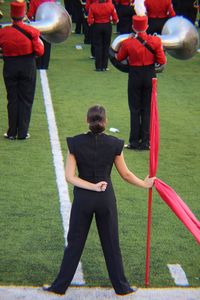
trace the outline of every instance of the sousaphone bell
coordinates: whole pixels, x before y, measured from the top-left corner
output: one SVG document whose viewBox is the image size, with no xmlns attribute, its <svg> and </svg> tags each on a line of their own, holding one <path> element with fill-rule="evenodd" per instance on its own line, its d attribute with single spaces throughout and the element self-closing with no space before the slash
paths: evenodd
<svg viewBox="0 0 200 300">
<path fill-rule="evenodd" d="M 72 29 L 72 23 L 70 15 L 68 13 L 63 6 L 58 3 L 54 2 L 43 2 L 38 8 L 36 14 L 35 21 L 32 21 L 26 24 L 33 27 L 37 29 L 41 32 L 42 37 L 47 41 L 51 43 L 60 43 L 66 40 L 70 34 Z M 3 23 L 5 24 L 1 24 L 1 27 L 10 26 L 13 24 L 8 24 Z"/>
</svg>

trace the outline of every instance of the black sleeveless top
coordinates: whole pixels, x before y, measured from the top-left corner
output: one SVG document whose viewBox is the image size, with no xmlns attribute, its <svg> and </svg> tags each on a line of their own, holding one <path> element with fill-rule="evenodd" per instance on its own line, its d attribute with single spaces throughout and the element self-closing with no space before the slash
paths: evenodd
<svg viewBox="0 0 200 300">
<path fill-rule="evenodd" d="M 78 135 L 73 137 L 67 137 L 67 142 L 70 153 L 74 155 L 76 159 L 79 176 L 81 178 L 92 182 L 96 182 L 100 180 L 105 180 L 110 178 L 110 176 L 114 160 L 116 156 L 121 154 L 124 145 L 124 141 L 113 136 L 104 134 L 105 133 L 98 134 L 94 134 L 91 132 L 86 133 Z"/>
</svg>

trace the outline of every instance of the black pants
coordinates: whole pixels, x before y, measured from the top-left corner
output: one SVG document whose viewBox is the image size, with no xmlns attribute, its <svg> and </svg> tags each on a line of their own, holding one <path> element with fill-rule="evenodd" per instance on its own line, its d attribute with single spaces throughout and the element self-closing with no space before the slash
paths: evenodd
<svg viewBox="0 0 200 300">
<path fill-rule="evenodd" d="M 162 30 L 164 25 L 168 19 L 169 18 L 149 18 L 148 20 L 148 24 L 149 26 L 147 30 L 147 33 L 150 34 L 155 34 L 153 33 L 161 34 Z"/>
<path fill-rule="evenodd" d="M 93 43 L 95 50 L 95 65 L 96 69 L 106 69 L 108 65 L 108 55 L 110 43 L 111 41 L 112 27 L 111 23 L 95 23 L 93 26 Z"/>
<path fill-rule="evenodd" d="M 14 137 L 23 138 L 27 136 L 31 115 L 32 105 L 33 103 L 35 90 L 36 80 L 36 66 L 35 57 L 30 55 L 31 56 L 10 57 L 4 58 L 4 62 L 3 75 L 6 88 L 7 92 L 8 106 L 7 104 L 8 116 L 8 129 L 7 134 Z"/>
<path fill-rule="evenodd" d="M 76 2 L 74 4 L 75 18 L 76 22 L 75 20 L 76 25 L 75 29 L 75 33 L 80 34 L 83 32 L 83 20 L 84 18 L 83 13 L 82 6 L 79 0 L 76 0 Z"/>
<path fill-rule="evenodd" d="M 150 115 L 151 96 L 152 90 L 152 78 L 156 76 L 153 64 L 148 66 L 130 67 L 129 71 L 128 88 L 128 101 L 130 112 L 130 130 L 129 143 L 134 146 L 138 146 L 139 142 L 146 145 L 149 145 L 149 137 Z"/>
<path fill-rule="evenodd" d="M 132 6 L 127 5 L 123 5 L 119 4 L 117 9 L 117 13 L 119 18 L 118 28 L 118 32 L 121 34 L 124 34 L 132 32 L 132 17 L 134 13 Z"/>
<path fill-rule="evenodd" d="M 194 4 L 190 5 L 189 7 L 185 7 L 184 9 L 184 5 L 178 12 L 177 15 L 183 16 L 184 17 L 190 21 L 191 21 L 194 25 L 197 18 L 197 9 L 192 5 Z"/>
<path fill-rule="evenodd" d="M 89 26 L 89 33 L 91 44 L 91 56 L 95 57 L 95 53 L 94 38 L 94 25 L 90 25 L 92 26 Z"/>
<path fill-rule="evenodd" d="M 119 244 L 117 211 L 116 202 L 111 183 L 110 182 L 109 187 L 104 193 L 99 193 L 82 189 L 75 188 L 74 193 L 74 199 L 71 212 L 68 236 L 68 244 L 64 252 L 64 256 L 62 262 L 59 273 L 52 285 L 53 290 L 59 292 L 64 293 L 70 284 L 72 280 L 81 257 L 92 220 L 94 215 L 106 263 L 110 279 L 114 288 L 117 293 L 126 292 L 130 286 L 124 275 L 122 259 Z"/>
</svg>

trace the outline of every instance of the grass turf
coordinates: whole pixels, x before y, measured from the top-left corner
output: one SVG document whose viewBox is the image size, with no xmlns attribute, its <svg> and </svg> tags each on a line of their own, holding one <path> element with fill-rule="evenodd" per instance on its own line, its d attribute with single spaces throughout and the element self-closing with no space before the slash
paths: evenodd
<svg viewBox="0 0 200 300">
<path fill-rule="evenodd" d="M 0 200 L 1 204 L 0 219 L 1 228 L 0 239 L 1 262 L 0 267 L 0 284 L 40 285 L 53 279 L 58 270 L 63 252 L 63 233 L 59 211 L 58 198 L 45 113 L 38 74 L 37 88 L 30 129 L 31 139 L 26 141 L 8 141 L 0 137 L 0 164 L 1 176 L 0 183 L 1 189 Z M 200 216 L 199 198 L 199 173 L 200 163 L 199 156 L 200 136 L 199 121 L 200 113 L 199 90 L 199 72 L 200 56 L 198 54 L 188 61 L 179 61 L 168 56 L 168 64 L 163 74 L 158 74 L 158 99 L 161 135 L 158 176 L 176 190 L 198 217 Z M 82 44 L 83 36 L 72 34 L 65 43 L 52 46 L 50 67 L 47 73 L 49 80 L 62 150 L 64 158 L 66 154 L 65 137 L 86 131 L 85 115 L 88 107 L 96 103 L 105 105 L 108 116 L 108 127 L 117 127 L 120 131 L 117 136 L 128 141 L 129 127 L 129 114 L 127 100 L 127 74 L 120 72 L 110 65 L 110 72 L 94 73 L 94 61 L 89 59 L 91 46 Z M 174 285 L 167 268 L 167 263 L 180 263 L 185 270 L 191 286 L 200 286 L 199 247 L 190 234 L 154 191 L 153 204 L 150 286 L 169 286 Z M 147 208 L 147 191 L 132 187 L 121 180 L 115 170 L 113 170 L 113 181 L 118 201 L 120 238 L 126 274 L 131 284 L 144 285 Z M 82 259 L 84 276 L 88 286 L 110 285 L 95 225 L 93 223 Z M 140 153 L 124 150 L 127 166 L 142 178 L 148 173 L 148 152 Z M 2 137 L 7 127 L 6 95 L 2 77 L 1 78 L 0 131 Z M 83 49 L 76 50 L 76 44 L 81 44 Z M 72 187 L 70 189 L 72 199 Z"/>
</svg>

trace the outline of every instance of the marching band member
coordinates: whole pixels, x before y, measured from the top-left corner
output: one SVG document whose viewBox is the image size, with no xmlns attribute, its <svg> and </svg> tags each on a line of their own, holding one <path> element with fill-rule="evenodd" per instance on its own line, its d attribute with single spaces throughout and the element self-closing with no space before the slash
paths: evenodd
<svg viewBox="0 0 200 300">
<path fill-rule="evenodd" d="M 149 150 L 149 137 L 150 115 L 150 110 L 152 86 L 152 78 L 156 77 L 154 65 L 156 62 L 162 65 L 166 63 L 166 59 L 160 38 L 156 36 L 147 35 L 146 31 L 148 27 L 148 18 L 146 15 L 140 16 L 135 15 L 133 18 L 133 30 L 137 34 L 134 36 L 132 35 L 121 43 L 119 51 L 116 55 L 116 60 L 122 61 L 128 58 L 129 68 L 128 91 L 128 101 L 130 112 L 130 127 L 129 144 L 125 146 L 127 149 L 140 150 Z"/>
<path fill-rule="evenodd" d="M 162 29 L 166 21 L 170 18 L 176 16 L 176 14 L 173 8 L 172 0 L 145 0 L 145 4 L 148 18 L 149 29 L 148 27 L 147 32 L 149 34 L 155 34 L 153 33 L 161 34 Z"/>
<path fill-rule="evenodd" d="M 116 24 L 118 21 L 118 17 L 115 8 L 113 4 L 104 0 L 97 0 L 99 1 L 90 5 L 88 17 L 88 23 L 90 27 L 93 23 L 93 43 L 95 50 L 95 71 L 106 71 L 108 64 L 108 53 L 111 40 L 112 30 L 112 26 L 111 21 Z"/>
<path fill-rule="evenodd" d="M 117 25 L 117 29 L 120 34 L 124 34 L 132 32 L 132 16 L 135 14 L 134 9 L 132 4 L 132 0 L 117 0 L 116 2 L 115 0 L 117 13 L 118 14 L 119 22 Z"/>
<path fill-rule="evenodd" d="M 23 23 L 23 19 L 25 15 L 26 6 L 25 2 L 11 2 L 10 6 L 11 10 L 12 26 L 8 26 L 0 29 L 0 46 L 3 52 L 3 58 L 4 62 L 3 73 L 4 80 L 7 92 L 8 106 L 7 104 L 8 114 L 8 122 L 9 124 L 7 132 L 4 137 L 11 140 L 17 139 L 26 139 L 30 137 L 28 132 L 31 115 L 32 106 L 34 98 L 36 79 L 36 68 L 35 55 L 40 56 L 44 54 L 44 47 L 39 37 L 41 33 L 36 29 Z"/>
</svg>

